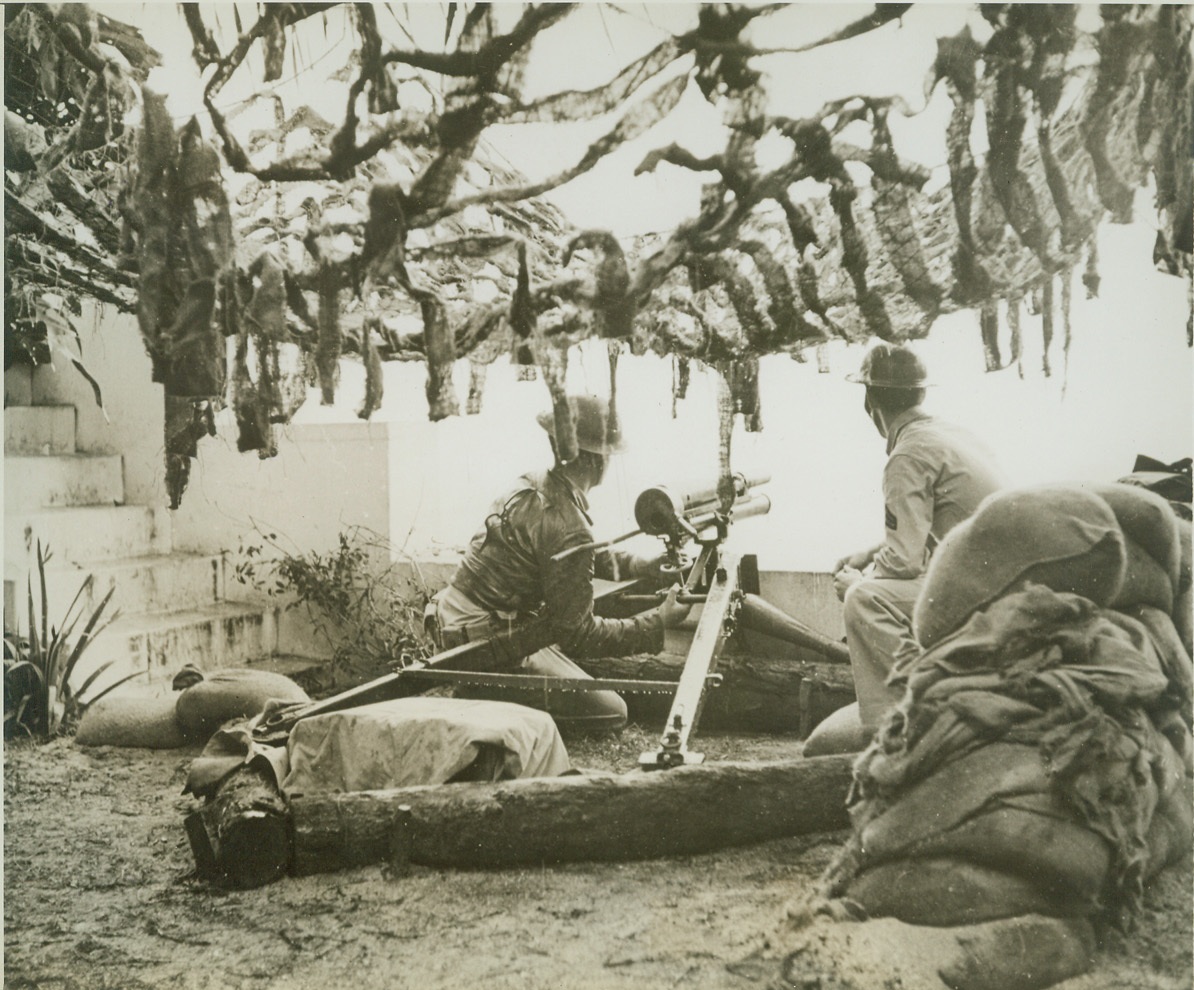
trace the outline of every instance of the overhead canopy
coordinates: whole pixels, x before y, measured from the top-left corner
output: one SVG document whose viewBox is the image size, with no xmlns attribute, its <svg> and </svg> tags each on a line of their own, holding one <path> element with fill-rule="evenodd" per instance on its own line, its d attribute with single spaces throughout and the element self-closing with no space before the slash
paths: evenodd
<svg viewBox="0 0 1194 990">
<path fill-rule="evenodd" d="M 211 403 L 232 402 L 243 448 L 273 453 L 272 425 L 289 419 L 316 380 L 326 403 L 334 398 L 339 357 L 355 351 L 368 369 L 362 417 L 380 404 L 385 359 L 426 360 L 431 419 L 459 413 L 450 367 L 467 355 L 475 368 L 467 411 L 479 409 L 484 365 L 504 355 L 544 380 L 560 408 L 570 345 L 592 335 L 611 341 L 611 374 L 620 350 L 655 351 L 717 364 L 727 381 L 721 415 L 758 427 L 757 360 L 835 339 L 923 337 L 939 314 L 962 307 L 977 309 L 988 369 L 1018 360 L 1021 312 L 1041 313 L 1044 334 L 1068 334 L 1069 296 L 1077 268 L 1087 292 L 1098 292 L 1097 227 L 1102 220 L 1129 221 L 1135 192 L 1152 183 L 1162 222 L 1153 256 L 1160 268 L 1189 276 L 1191 252 L 1191 17 L 1186 6 L 1104 6 L 1082 18 L 1074 5 L 982 4 L 962 32 L 938 39 L 936 59 L 923 66 L 929 92 L 948 94 L 947 181 L 937 181 L 893 139 L 894 119 L 910 112 L 902 98 L 860 91 L 796 119 L 774 114 L 761 59 L 791 59 L 868 34 L 897 47 L 910 5 L 887 4 L 821 38 L 787 47 L 769 25 L 787 6 L 692 5 L 690 21 L 595 88 L 527 96 L 535 60 L 564 42 L 572 4 L 507 8 L 450 4 L 443 14 L 420 10 L 390 39 L 370 5 L 262 4 L 254 24 L 219 25 L 196 5 L 183 5 L 211 127 L 174 126 L 163 100 L 142 87 L 151 54 L 135 62 L 78 11 L 33 5 L 6 15 L 8 40 L 25 54 L 5 65 L 25 81 L 5 94 L 25 155 L 6 178 L 6 203 L 22 268 L 7 291 L 38 304 L 49 288 L 37 252 L 60 249 L 72 263 L 55 286 L 127 307 L 135 287 L 141 328 L 166 395 L 171 498 L 177 505 L 197 439 L 212 428 Z M 626 241 L 605 230 L 577 230 L 541 196 L 605 163 L 627 143 L 650 135 L 696 93 L 724 122 L 725 147 L 708 155 L 672 142 L 647 153 L 634 172 L 698 173 L 705 181 L 699 210 L 669 233 Z M 497 159 L 485 137 L 496 126 L 586 122 L 606 128 L 572 164 L 542 179 L 527 179 Z M 343 114 L 336 123 L 291 96 L 317 83 L 324 68 L 302 63 L 305 33 L 336 17 L 350 27 L 351 51 L 339 51 L 326 84 L 344 92 Z M 67 247 L 64 210 L 114 194 L 96 177 L 72 206 L 44 193 L 67 173 L 122 176 L 120 238 L 110 208 L 90 211 L 97 243 Z M 31 112 L 66 71 L 86 112 L 51 121 Z M 234 81 L 270 110 L 271 127 L 241 126 L 220 97 Z M 123 108 L 141 105 L 137 145 L 123 129 Z M 1006 353 L 1000 345 L 1000 312 L 1012 326 Z M 304 85 L 285 89 L 287 57 Z M 779 158 L 759 153 L 763 140 L 786 149 Z"/>
</svg>

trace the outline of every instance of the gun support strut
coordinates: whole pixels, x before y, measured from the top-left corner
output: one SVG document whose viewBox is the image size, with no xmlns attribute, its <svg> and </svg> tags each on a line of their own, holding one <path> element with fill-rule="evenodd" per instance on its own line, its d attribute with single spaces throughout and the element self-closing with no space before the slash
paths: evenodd
<svg viewBox="0 0 1194 990">
<path fill-rule="evenodd" d="M 695 730 L 703 707 L 705 689 L 708 683 L 716 680 L 715 669 L 723 641 L 733 623 L 734 615 L 742 596 L 739 586 L 739 556 L 722 552 L 711 577 L 703 608 L 667 720 L 659 750 L 640 755 L 639 764 L 643 769 L 662 769 L 703 762 L 703 754 L 688 751 L 688 739 Z"/>
</svg>

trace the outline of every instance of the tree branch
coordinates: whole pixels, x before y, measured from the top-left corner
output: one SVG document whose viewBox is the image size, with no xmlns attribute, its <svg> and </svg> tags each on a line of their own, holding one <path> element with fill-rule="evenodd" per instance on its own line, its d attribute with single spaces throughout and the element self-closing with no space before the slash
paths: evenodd
<svg viewBox="0 0 1194 990">
<path fill-rule="evenodd" d="M 204 23 L 197 3 L 180 3 L 180 7 L 194 43 L 192 56 L 200 69 L 220 61 L 220 55 L 218 47 L 210 31 Z"/>
<path fill-rule="evenodd" d="M 687 77 L 680 77 L 663 85 L 648 99 L 641 101 L 629 110 L 610 132 L 592 144 L 577 164 L 541 181 L 518 186 L 493 189 L 448 201 L 441 206 L 424 209 L 412 214 L 409 219 L 411 227 L 426 227 L 469 206 L 516 201 L 538 196 L 570 181 L 590 170 L 603 158 L 625 143 L 642 133 L 673 108 L 682 95 L 687 82 Z"/>
<path fill-rule="evenodd" d="M 503 123 L 524 123 L 571 120 L 608 113 L 623 102 L 637 89 L 664 69 L 673 61 L 685 55 L 676 39 L 669 38 L 644 56 L 628 65 L 612 79 L 598 87 L 586 91 L 572 90 L 556 93 L 534 103 L 521 105 L 503 117 Z"/>
<path fill-rule="evenodd" d="M 204 100 L 210 110 L 210 102 L 241 64 L 255 41 L 262 37 L 274 21 L 284 28 L 292 26 L 313 15 L 336 5 L 332 3 L 283 4 L 267 4 L 261 16 L 248 31 L 240 36 L 236 45 L 228 55 L 218 60 L 216 69 L 204 89 Z M 200 69 L 209 64 L 200 62 Z"/>
<path fill-rule="evenodd" d="M 530 7 L 523 15 L 519 22 L 509 33 L 493 38 L 477 51 L 458 51 L 442 53 L 419 50 L 392 50 L 380 56 L 383 64 L 397 62 L 451 77 L 490 77 L 536 36 L 541 31 L 572 11 L 573 3 L 546 3 Z"/>
<path fill-rule="evenodd" d="M 831 44 L 847 40 L 883 26 L 893 20 L 901 18 L 914 4 L 883 3 L 876 6 L 872 13 L 855 21 L 833 34 L 801 46 L 765 48 L 755 47 L 738 41 L 724 42 L 703 39 L 694 35 L 688 38 L 690 49 L 711 54 L 727 54 L 739 57 L 751 57 L 778 54 L 798 54 Z"/>
</svg>

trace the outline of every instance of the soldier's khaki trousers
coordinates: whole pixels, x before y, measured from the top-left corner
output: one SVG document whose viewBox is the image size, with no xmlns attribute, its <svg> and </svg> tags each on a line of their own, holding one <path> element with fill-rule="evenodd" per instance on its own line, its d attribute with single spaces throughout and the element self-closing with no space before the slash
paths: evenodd
<svg viewBox="0 0 1194 990">
<path fill-rule="evenodd" d="M 861 722 L 865 729 L 875 730 L 885 711 L 899 701 L 903 692 L 889 687 L 885 681 L 896 664 L 913 659 L 919 650 L 912 632 L 913 608 L 924 579 L 866 578 L 854 585 L 845 597 L 843 616 Z"/>
</svg>

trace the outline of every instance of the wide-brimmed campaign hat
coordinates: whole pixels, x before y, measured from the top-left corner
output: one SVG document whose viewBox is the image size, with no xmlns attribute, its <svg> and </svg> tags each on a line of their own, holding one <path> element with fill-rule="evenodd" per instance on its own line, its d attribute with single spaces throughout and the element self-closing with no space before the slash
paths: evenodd
<svg viewBox="0 0 1194 990">
<path fill-rule="evenodd" d="M 924 388 L 934 384 L 928 380 L 926 368 L 920 358 L 910 348 L 884 342 L 876 345 L 866 354 L 858 372 L 847 376 L 847 381 L 876 387 L 897 388 Z"/>
<path fill-rule="evenodd" d="M 579 449 L 606 455 L 624 450 L 624 442 L 616 418 L 611 416 L 609 405 L 606 400 L 592 395 L 571 396 L 567 399 L 575 426 L 577 445 Z M 537 423 L 554 439 L 556 427 L 553 410 L 547 410 L 537 415 Z"/>
</svg>

